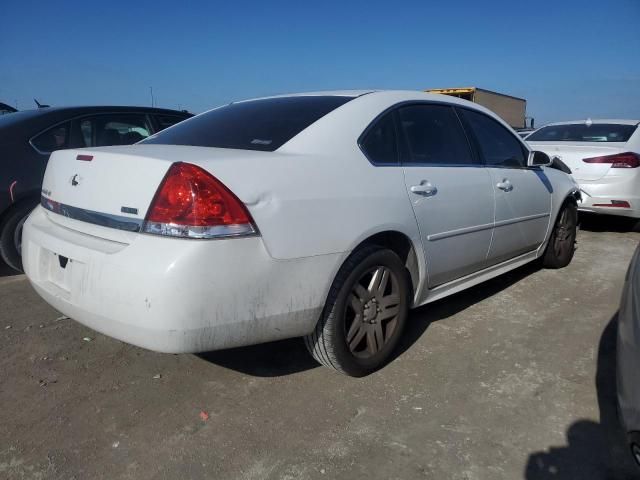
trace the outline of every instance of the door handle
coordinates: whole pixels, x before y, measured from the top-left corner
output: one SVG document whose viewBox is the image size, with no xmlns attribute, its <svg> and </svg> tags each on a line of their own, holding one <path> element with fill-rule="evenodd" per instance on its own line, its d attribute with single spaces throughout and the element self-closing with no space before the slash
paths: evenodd
<svg viewBox="0 0 640 480">
<path fill-rule="evenodd" d="M 415 185 L 410 187 L 410 191 L 416 195 L 427 196 L 432 196 L 436 195 L 438 191 L 437 187 L 436 187 L 426 180 L 422 180 L 419 185 Z"/>
<path fill-rule="evenodd" d="M 509 180 L 506 178 L 496 184 L 496 187 L 506 192 L 508 192 L 512 191 L 514 187 L 513 186 Z"/>
</svg>

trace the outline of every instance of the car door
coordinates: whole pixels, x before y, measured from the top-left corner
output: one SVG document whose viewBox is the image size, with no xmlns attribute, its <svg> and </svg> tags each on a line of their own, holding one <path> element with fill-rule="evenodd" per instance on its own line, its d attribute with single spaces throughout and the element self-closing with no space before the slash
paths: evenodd
<svg viewBox="0 0 640 480">
<path fill-rule="evenodd" d="M 487 255 L 491 241 L 494 212 L 494 196 L 489 173 L 474 155 L 456 112 L 450 104 L 421 103 L 402 106 L 397 109 L 396 115 L 400 141 L 401 160 L 405 176 L 406 187 L 419 228 L 427 264 L 428 278 L 428 287 L 432 288 L 482 269 L 487 265 Z"/>
<path fill-rule="evenodd" d="M 457 108 L 491 176 L 495 197 L 495 224 L 493 238 L 489 252 L 489 259 L 492 264 L 498 263 L 536 249 L 541 245 L 545 238 L 549 223 L 552 187 L 543 170 L 539 167 L 527 167 L 528 151 L 514 133 L 508 129 L 495 119 L 482 112 L 465 108 Z"/>
</svg>

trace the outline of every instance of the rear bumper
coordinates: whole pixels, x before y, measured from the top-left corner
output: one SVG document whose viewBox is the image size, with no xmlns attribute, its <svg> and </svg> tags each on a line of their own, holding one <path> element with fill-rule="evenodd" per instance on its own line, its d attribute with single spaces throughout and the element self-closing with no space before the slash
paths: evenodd
<svg viewBox="0 0 640 480">
<path fill-rule="evenodd" d="M 579 204 L 579 210 L 595 213 L 615 215 L 640 218 L 640 172 L 634 172 L 633 174 L 613 175 L 609 174 L 597 181 L 578 181 L 581 190 L 582 200 Z M 629 202 L 629 208 L 609 206 L 613 200 Z"/>
<path fill-rule="evenodd" d="M 174 353 L 208 351 L 305 335 L 313 329 L 322 309 L 331 279 L 341 256 L 336 254 L 281 261 L 274 260 L 267 252 L 260 236 L 222 240 L 189 240 L 137 234 L 127 243 L 115 242 L 69 229 L 55 222 L 56 215 L 38 207 L 25 224 L 23 239 L 23 261 L 26 275 L 39 295 L 60 312 L 97 331 L 126 342 L 155 351 Z M 60 255 L 69 259 L 65 268 L 60 267 Z"/>
</svg>

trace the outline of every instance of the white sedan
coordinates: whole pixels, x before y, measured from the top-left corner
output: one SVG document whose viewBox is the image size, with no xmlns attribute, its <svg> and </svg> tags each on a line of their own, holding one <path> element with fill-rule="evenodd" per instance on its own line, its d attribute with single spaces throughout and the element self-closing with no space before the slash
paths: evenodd
<svg viewBox="0 0 640 480">
<path fill-rule="evenodd" d="M 233 103 L 211 110 L 159 133 L 134 146 L 60 151 L 53 153 L 44 178 L 41 203 L 24 227 L 23 258 L 26 273 L 36 291 L 56 309 L 93 329 L 135 345 L 162 352 L 198 352 L 303 336 L 310 353 L 321 363 L 353 376 L 366 375 L 384 364 L 400 338 L 409 309 L 440 299 L 537 259 L 553 269 L 568 265 L 574 253 L 579 189 L 569 175 L 550 167 L 547 155 L 532 151 L 498 116 L 472 102 L 421 92 L 383 91 L 348 91 L 280 96 Z"/>
<path fill-rule="evenodd" d="M 580 185 L 582 201 L 579 205 L 580 210 L 596 213 L 617 215 L 631 217 L 637 220 L 635 229 L 640 231 L 640 131 L 638 127 L 640 120 L 588 120 L 580 122 L 563 122 L 546 125 L 528 136 L 526 140 L 533 149 L 543 151 L 552 158 L 558 158 L 570 168 L 573 176 Z"/>
</svg>

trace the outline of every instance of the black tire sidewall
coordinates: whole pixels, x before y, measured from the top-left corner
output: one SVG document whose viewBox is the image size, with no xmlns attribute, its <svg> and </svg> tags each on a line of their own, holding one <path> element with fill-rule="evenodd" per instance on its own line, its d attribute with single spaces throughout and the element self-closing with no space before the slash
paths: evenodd
<svg viewBox="0 0 640 480">
<path fill-rule="evenodd" d="M 561 268 L 568 265 L 572 260 L 575 250 L 574 246 L 575 244 L 577 234 L 578 212 L 577 206 L 567 201 L 560 210 L 554 224 L 552 233 L 551 233 L 544 257 L 543 264 L 545 267 L 552 268 Z M 571 234 L 571 248 L 566 251 L 562 256 L 557 256 L 553 246 L 556 236 L 557 227 L 565 210 L 568 210 L 571 214 L 573 218 L 573 230 Z"/>
<path fill-rule="evenodd" d="M 10 211 L 0 224 L 0 255 L 7 265 L 18 271 L 22 271 L 22 263 L 21 256 L 18 252 L 15 245 L 15 231 L 22 220 L 26 218 L 37 205 L 31 202 L 23 202 Z"/>
<path fill-rule="evenodd" d="M 335 341 L 334 352 L 337 359 L 343 369 L 352 376 L 365 376 L 383 366 L 397 345 L 401 337 L 408 314 L 410 298 L 410 283 L 408 273 L 404 265 L 400 259 L 392 250 L 380 249 L 370 254 L 352 269 L 343 282 L 333 302 L 326 310 L 333 315 L 332 322 L 326 326 L 332 329 L 331 336 Z M 397 326 L 392 338 L 377 354 L 370 358 L 360 358 L 353 355 L 347 345 L 345 333 L 345 313 L 348 297 L 356 281 L 358 281 L 365 272 L 378 266 L 384 266 L 391 269 L 398 281 L 401 298 L 400 309 Z"/>
</svg>

